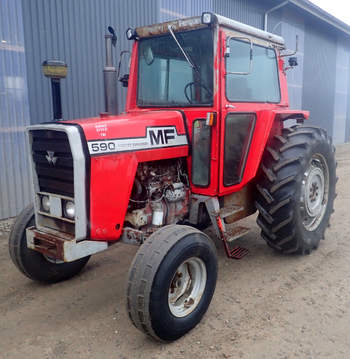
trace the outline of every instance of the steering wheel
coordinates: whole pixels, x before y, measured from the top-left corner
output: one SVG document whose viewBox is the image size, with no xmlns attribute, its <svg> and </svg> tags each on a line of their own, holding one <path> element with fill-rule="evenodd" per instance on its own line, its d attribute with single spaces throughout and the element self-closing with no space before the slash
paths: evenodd
<svg viewBox="0 0 350 359">
<path fill-rule="evenodd" d="M 185 86 L 184 90 L 184 94 L 189 103 L 192 104 L 193 102 L 190 98 L 187 93 L 188 88 L 189 88 L 194 85 L 198 85 L 198 86 L 203 88 L 210 96 L 212 95 L 212 91 L 211 91 L 204 85 L 198 82 L 190 82 Z"/>
</svg>

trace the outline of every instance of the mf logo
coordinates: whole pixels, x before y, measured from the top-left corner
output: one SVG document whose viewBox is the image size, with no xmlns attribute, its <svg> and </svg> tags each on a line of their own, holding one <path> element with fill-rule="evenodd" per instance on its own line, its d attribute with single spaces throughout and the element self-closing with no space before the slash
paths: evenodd
<svg viewBox="0 0 350 359">
<path fill-rule="evenodd" d="M 149 132 L 150 139 L 151 145 L 168 144 L 169 140 L 174 140 L 175 138 L 175 129 L 173 128 L 169 128 L 167 129 L 150 129 Z"/>
<path fill-rule="evenodd" d="M 57 159 L 59 158 L 55 157 L 55 152 L 51 151 L 47 151 L 47 153 L 46 158 L 50 165 L 55 165 L 57 161 Z"/>
</svg>

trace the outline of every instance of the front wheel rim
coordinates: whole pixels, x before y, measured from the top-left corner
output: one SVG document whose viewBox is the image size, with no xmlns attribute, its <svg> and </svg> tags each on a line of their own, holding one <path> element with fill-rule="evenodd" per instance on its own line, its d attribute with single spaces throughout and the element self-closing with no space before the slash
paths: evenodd
<svg viewBox="0 0 350 359">
<path fill-rule="evenodd" d="M 309 165 L 303 176 L 300 205 L 304 228 L 309 231 L 313 231 L 318 228 L 318 227 L 322 221 L 327 209 L 329 188 L 329 169 L 326 160 L 322 154 L 314 154 L 309 162 Z"/>
<path fill-rule="evenodd" d="M 61 264 L 65 263 L 65 262 L 59 259 L 56 259 L 52 257 L 48 256 L 44 254 L 43 253 L 43 257 L 49 262 L 55 264 Z"/>
<path fill-rule="evenodd" d="M 176 317 L 184 317 L 190 314 L 194 310 L 196 309 L 203 295 L 205 289 L 207 278 L 207 273 L 205 264 L 202 259 L 196 257 L 192 257 L 183 262 L 177 269 L 170 283 L 168 294 L 168 303 L 171 313 Z"/>
</svg>

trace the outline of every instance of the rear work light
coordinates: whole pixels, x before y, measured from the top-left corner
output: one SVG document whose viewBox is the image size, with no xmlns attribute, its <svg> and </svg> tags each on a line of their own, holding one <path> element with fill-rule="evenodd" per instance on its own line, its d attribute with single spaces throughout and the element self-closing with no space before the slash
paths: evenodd
<svg viewBox="0 0 350 359">
<path fill-rule="evenodd" d="M 213 23 L 214 17 L 212 13 L 208 12 L 203 12 L 201 17 L 201 21 L 203 24 L 207 24 L 208 25 Z"/>
<path fill-rule="evenodd" d="M 135 29 L 129 28 L 126 31 L 126 36 L 128 40 L 138 39 L 137 38 L 137 34 Z"/>
</svg>

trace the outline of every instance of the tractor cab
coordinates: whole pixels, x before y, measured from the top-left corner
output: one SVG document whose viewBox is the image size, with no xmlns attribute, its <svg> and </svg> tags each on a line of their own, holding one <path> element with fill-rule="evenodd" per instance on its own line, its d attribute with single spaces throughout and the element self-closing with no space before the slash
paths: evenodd
<svg viewBox="0 0 350 359">
<path fill-rule="evenodd" d="M 281 53 L 285 48 L 283 38 L 213 13 L 203 13 L 202 16 L 127 30 L 127 37 L 134 42 L 126 110 L 128 112 L 172 109 L 181 112 L 186 120 L 192 151 L 188 161 L 193 192 L 204 195 L 225 194 L 241 189 L 254 177 L 263 149 L 259 144 L 266 142 L 273 121 L 272 110 L 288 109 L 287 88 Z M 307 117 L 307 112 L 293 115 L 301 120 Z M 250 146 L 258 149 L 249 153 Z"/>
</svg>

